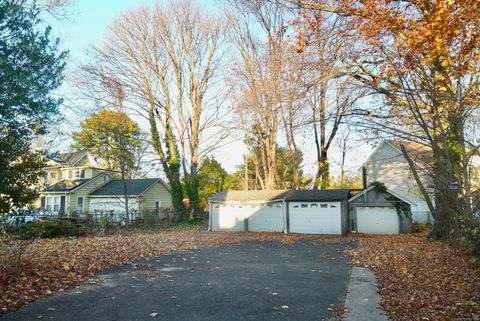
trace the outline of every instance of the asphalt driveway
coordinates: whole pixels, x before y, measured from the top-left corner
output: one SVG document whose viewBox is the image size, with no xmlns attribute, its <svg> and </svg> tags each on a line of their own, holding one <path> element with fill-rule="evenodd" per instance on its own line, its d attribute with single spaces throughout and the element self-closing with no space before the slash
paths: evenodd
<svg viewBox="0 0 480 321">
<path fill-rule="evenodd" d="M 73 290 L 42 299 L 15 312 L 3 316 L 1 320 L 73 320 L 99 320 L 103 321 L 140 320 L 177 320 L 182 321 L 207 320 L 325 320 L 331 317 L 330 308 L 337 306 L 346 289 L 349 272 L 348 259 L 342 254 L 347 244 L 327 244 L 309 240 L 292 244 L 270 243 L 246 243 L 220 246 L 199 251 L 162 256 L 99 273 L 93 280 Z"/>
</svg>

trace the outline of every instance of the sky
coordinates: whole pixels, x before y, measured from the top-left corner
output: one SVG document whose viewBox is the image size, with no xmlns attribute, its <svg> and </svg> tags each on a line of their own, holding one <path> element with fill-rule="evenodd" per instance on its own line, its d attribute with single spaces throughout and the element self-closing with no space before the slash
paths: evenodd
<svg viewBox="0 0 480 321">
<path fill-rule="evenodd" d="M 88 47 L 102 45 L 108 33 L 108 28 L 118 16 L 127 11 L 145 4 L 153 4 L 155 0 L 140 1 L 134 0 L 75 0 L 73 4 L 69 9 L 68 19 L 59 19 L 49 18 L 48 23 L 53 27 L 52 33 L 60 39 L 62 49 L 70 52 L 66 76 L 67 80 L 61 89 L 60 93 L 68 103 L 70 98 L 78 97 L 78 89 L 71 84 L 68 80 L 73 78 L 79 65 L 88 61 Z M 246 152 L 246 148 L 240 138 L 237 140 L 229 143 L 215 152 L 213 156 L 223 165 L 228 172 L 233 172 L 242 161 L 243 156 Z M 348 170 L 352 173 L 358 173 L 358 169 L 370 153 L 372 148 L 360 140 L 352 142 L 352 150 L 347 156 Z M 306 131 L 299 139 L 304 151 L 304 172 L 312 176 L 315 171 L 315 158 L 314 141 L 310 134 Z M 77 112 L 73 112 L 68 108 L 64 108 L 65 121 L 68 129 L 63 131 L 68 133 L 81 120 Z M 197 0 L 206 10 L 218 10 L 218 4 L 223 0 Z M 331 152 L 333 173 L 338 174 L 340 168 L 335 164 L 339 162 L 340 156 L 338 149 L 334 146 Z M 55 149 L 67 149 L 71 143 L 68 139 L 59 140 L 54 146 Z M 77 110 L 83 108 L 82 102 L 74 101 L 67 104 L 74 105 Z"/>
</svg>

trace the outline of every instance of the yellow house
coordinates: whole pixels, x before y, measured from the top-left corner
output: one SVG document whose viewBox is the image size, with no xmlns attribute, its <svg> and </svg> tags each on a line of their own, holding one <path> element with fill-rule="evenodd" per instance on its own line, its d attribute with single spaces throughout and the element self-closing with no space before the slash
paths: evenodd
<svg viewBox="0 0 480 321">
<path fill-rule="evenodd" d="M 110 212 L 119 210 L 119 195 L 124 194 L 123 181 L 119 179 L 121 173 L 107 168 L 102 159 L 87 152 L 73 152 L 71 153 L 57 153 L 51 156 L 45 168 L 43 168 L 44 174 L 39 183 L 41 188 L 39 198 L 32 204 L 37 208 L 56 214 L 77 214 L 81 215 L 101 210 Z M 137 206 L 135 210 L 139 213 L 145 210 L 153 211 L 157 209 L 171 207 L 171 196 L 167 185 L 161 179 L 135 179 L 126 181 L 126 185 L 129 196 L 132 200 L 129 208 L 135 204 Z M 122 187 L 120 193 L 118 187 Z"/>
</svg>

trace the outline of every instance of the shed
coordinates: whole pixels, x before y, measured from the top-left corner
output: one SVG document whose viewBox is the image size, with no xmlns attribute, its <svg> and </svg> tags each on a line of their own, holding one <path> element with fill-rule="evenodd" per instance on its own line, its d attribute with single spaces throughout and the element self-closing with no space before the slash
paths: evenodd
<svg viewBox="0 0 480 321">
<path fill-rule="evenodd" d="M 411 206 L 414 205 L 409 200 L 379 184 L 372 184 L 361 192 L 349 199 L 349 229 L 358 233 L 379 234 L 390 234 L 407 233 L 411 232 L 412 224 Z"/>
</svg>

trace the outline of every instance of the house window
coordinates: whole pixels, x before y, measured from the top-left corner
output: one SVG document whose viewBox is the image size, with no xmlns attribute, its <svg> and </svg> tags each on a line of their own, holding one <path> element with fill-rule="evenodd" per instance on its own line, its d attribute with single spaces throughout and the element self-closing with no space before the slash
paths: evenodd
<svg viewBox="0 0 480 321">
<path fill-rule="evenodd" d="M 317 208 L 318 206 L 319 205 L 315 203 L 311 203 L 310 206 L 312 208 Z"/>
<path fill-rule="evenodd" d="M 51 172 L 50 174 L 50 178 L 52 179 L 56 179 L 57 176 L 55 172 Z"/>
<path fill-rule="evenodd" d="M 158 199 L 155 203 L 155 208 L 157 215 L 160 211 L 161 205 L 161 201 L 159 200 Z"/>
<path fill-rule="evenodd" d="M 72 179 L 73 177 L 73 170 L 69 170 L 69 174 L 68 175 L 69 179 Z"/>
<path fill-rule="evenodd" d="M 73 176 L 75 179 L 84 178 L 85 176 L 85 170 L 83 169 L 79 169 L 81 170 L 74 170 L 73 175 Z"/>
<path fill-rule="evenodd" d="M 299 206 L 298 205 L 294 205 L 293 208 L 298 208 Z"/>
<path fill-rule="evenodd" d="M 321 206 L 319 207 L 324 208 L 328 208 L 328 204 L 321 204 Z"/>
<path fill-rule="evenodd" d="M 52 212 L 56 212 L 60 211 L 61 203 L 61 197 L 59 196 L 48 196 L 46 197 L 45 198 L 45 210 Z"/>
<path fill-rule="evenodd" d="M 83 212 L 84 198 L 80 196 L 78 196 L 77 199 L 77 212 L 81 213 Z"/>
<path fill-rule="evenodd" d="M 337 206 L 335 205 L 330 205 L 330 208 L 337 208 Z"/>
<path fill-rule="evenodd" d="M 301 206 L 301 208 L 308 208 L 308 204 L 302 203 Z"/>
</svg>

